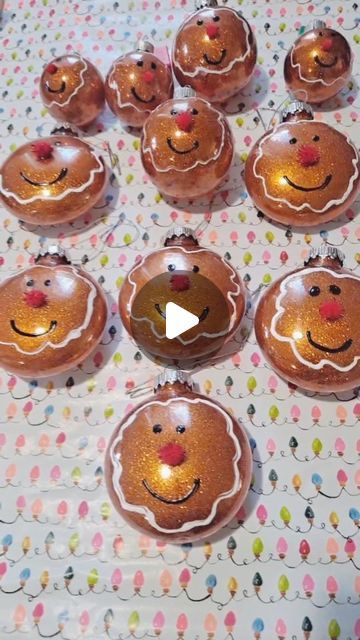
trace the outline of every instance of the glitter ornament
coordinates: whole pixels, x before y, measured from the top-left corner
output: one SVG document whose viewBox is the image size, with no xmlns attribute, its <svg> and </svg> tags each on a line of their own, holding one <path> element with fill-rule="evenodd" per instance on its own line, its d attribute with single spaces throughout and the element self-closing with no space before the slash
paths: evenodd
<svg viewBox="0 0 360 640">
<path fill-rule="evenodd" d="M 53 131 L 51 136 L 24 144 L 14 151 L 5 161 L 0 170 L 0 199 L 5 207 L 19 219 L 28 223 L 42 225 L 59 224 L 73 220 L 92 208 L 100 199 L 104 192 L 107 182 L 106 168 L 102 157 L 86 142 L 69 129 L 62 127 Z"/>
<path fill-rule="evenodd" d="M 224 182 L 232 163 L 234 152 L 233 137 L 226 118 L 206 101 L 196 96 L 189 87 L 177 89 L 174 99 L 166 101 L 151 113 L 145 123 L 141 143 L 141 157 L 144 168 L 152 181 L 161 193 L 174 199 L 185 198 L 192 199 L 211 194 Z"/>
<path fill-rule="evenodd" d="M 181 85 L 189 85 L 201 96 L 212 102 L 221 102 L 234 95 L 248 83 L 252 75 L 256 63 L 257 51 L 255 39 L 249 24 L 240 13 L 229 7 L 219 7 L 215 0 L 197 0 L 196 5 L 196 11 L 189 16 L 180 27 L 176 35 L 173 50 L 173 67 L 175 75 Z"/>
<path fill-rule="evenodd" d="M 195 540 L 207 537 L 229 522 L 238 511 L 245 498 L 250 485 L 252 461 L 250 448 L 243 427 L 217 403 L 193 391 L 191 379 L 181 371 L 166 370 L 159 377 L 155 386 L 155 395 L 136 407 L 115 430 L 110 441 L 105 460 L 107 488 L 115 508 L 127 522 L 145 534 L 156 538 L 178 543 Z"/>
<path fill-rule="evenodd" d="M 255 315 L 255 330 L 258 343 L 270 365 L 277 373 L 293 384 L 310 391 L 334 392 L 350 390 L 360 386 L 360 330 L 355 303 L 360 294 L 360 278 L 343 268 L 343 254 L 334 247 L 324 245 L 317 249 L 311 250 L 309 258 L 304 267 L 298 269 L 274 282 L 262 296 Z"/>
<path fill-rule="evenodd" d="M 296 40 L 285 58 L 284 71 L 285 80 L 288 89 L 297 99 L 306 101 L 310 103 L 320 103 L 334 96 L 345 87 L 351 75 L 352 69 L 353 56 L 348 42 L 342 34 L 335 30 L 326 27 L 326 23 L 316 19 L 312 26 Z"/>
<path fill-rule="evenodd" d="M 93 122 L 99 115 L 104 107 L 105 99 L 104 83 L 100 74 L 93 64 L 75 52 L 67 55 L 59 56 L 46 65 L 40 79 L 40 95 L 45 106 L 55 119 L 81 127 L 85 127 Z"/>
<path fill-rule="evenodd" d="M 0 365 L 8 371 L 24 377 L 42 377 L 71 369 L 83 361 L 100 341 L 105 326 L 107 315 L 107 306 L 105 298 L 99 285 L 84 271 L 70 264 L 61 248 L 55 245 L 40 253 L 35 260 L 35 265 L 5 280 L 0 286 L 0 321 L 2 329 L 0 339 Z"/>
<path fill-rule="evenodd" d="M 163 102 L 171 98 L 173 94 L 173 85 L 171 72 L 168 66 L 155 55 L 153 45 L 145 41 L 139 41 L 137 49 L 126 54 L 117 59 L 112 65 L 105 80 L 105 95 L 110 108 L 123 124 L 134 127 L 142 127 L 150 113 Z"/>
<path fill-rule="evenodd" d="M 168 231 L 164 247 L 149 254 L 134 266 L 125 278 L 119 297 L 120 315 L 125 328 L 134 339 L 140 348 L 163 364 L 180 365 L 187 369 L 196 361 L 204 361 L 222 348 L 238 329 L 245 310 L 245 290 L 235 270 L 221 256 L 210 250 L 200 247 L 192 230 L 185 227 L 179 227 Z M 166 304 L 172 302 L 199 317 L 199 324 L 171 340 L 166 337 Z"/>
<path fill-rule="evenodd" d="M 324 223 L 337 217 L 346 211 L 354 201 L 359 190 L 360 175 L 358 151 L 347 136 L 323 122 L 314 121 L 311 107 L 301 102 L 292 102 L 282 113 L 280 124 L 260 138 L 251 151 L 245 166 L 245 180 L 247 189 L 256 207 L 270 218 L 278 222 L 293 226 L 312 226 Z"/>
</svg>

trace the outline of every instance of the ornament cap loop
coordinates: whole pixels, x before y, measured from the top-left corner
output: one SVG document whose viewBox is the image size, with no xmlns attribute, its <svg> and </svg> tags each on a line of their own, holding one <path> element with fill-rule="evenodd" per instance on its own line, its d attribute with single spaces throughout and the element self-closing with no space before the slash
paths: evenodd
<svg viewBox="0 0 360 640">
<path fill-rule="evenodd" d="M 59 245 L 55 244 L 51 245 L 46 246 L 48 247 L 41 248 L 37 255 L 35 259 L 35 263 L 37 264 L 45 258 L 54 258 L 59 259 L 59 262 L 66 264 L 71 264 L 71 262 L 68 258 L 65 250 Z"/>
<path fill-rule="evenodd" d="M 217 0 L 195 0 L 195 10 L 200 10 L 204 8 L 209 8 L 216 7 L 219 5 L 218 4 Z"/>
<path fill-rule="evenodd" d="M 141 39 L 137 42 L 136 49 L 137 51 L 141 51 L 146 52 L 153 53 L 155 49 L 154 45 L 150 42 L 146 40 L 142 39 Z"/>
<path fill-rule="evenodd" d="M 165 369 L 156 379 L 154 385 L 154 391 L 157 392 L 158 388 L 164 387 L 168 384 L 174 384 L 178 382 L 189 387 L 191 389 L 193 386 L 193 382 L 190 375 L 183 371 L 174 369 Z"/>
<path fill-rule="evenodd" d="M 174 94 L 174 98 L 183 98 L 196 97 L 196 91 L 191 87 L 187 85 L 185 86 L 179 86 L 175 88 Z"/>
<path fill-rule="evenodd" d="M 314 247 L 310 249 L 309 255 L 307 259 L 304 263 L 306 267 L 309 263 L 309 262 L 318 258 L 323 259 L 329 258 L 338 261 L 342 266 L 345 260 L 345 254 L 340 250 L 336 247 L 325 244 L 318 247 Z"/>
<path fill-rule="evenodd" d="M 289 119 L 293 116 L 297 116 L 305 113 L 305 117 L 308 119 L 313 119 L 313 111 L 312 107 L 308 104 L 304 102 L 300 101 L 292 101 L 289 105 L 284 108 L 280 113 L 280 122 L 283 123 Z"/>
</svg>

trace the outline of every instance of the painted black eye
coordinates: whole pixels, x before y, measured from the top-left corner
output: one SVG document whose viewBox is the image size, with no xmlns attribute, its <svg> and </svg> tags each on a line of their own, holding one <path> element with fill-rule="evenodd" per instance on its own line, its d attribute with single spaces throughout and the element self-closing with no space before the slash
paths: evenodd
<svg viewBox="0 0 360 640">
<path fill-rule="evenodd" d="M 34 285 L 34 281 L 35 280 L 31 279 L 27 281 L 26 286 L 31 287 Z"/>
<path fill-rule="evenodd" d="M 290 144 L 296 144 L 297 140 L 294 136 L 293 139 L 292 137 L 289 141 Z"/>
<path fill-rule="evenodd" d="M 316 136 L 312 136 L 314 137 L 312 138 L 314 142 L 318 142 L 320 139 L 321 138 L 317 135 L 314 135 Z"/>
<path fill-rule="evenodd" d="M 47 286 L 47 287 L 51 285 L 51 281 L 52 280 L 48 279 L 44 281 L 44 285 Z"/>
<path fill-rule="evenodd" d="M 193 271 L 194 273 L 198 273 L 200 269 L 198 269 L 200 268 L 196 265 L 193 266 Z"/>
<path fill-rule="evenodd" d="M 203 20 L 198 19 L 200 20 L 197 21 L 197 25 L 199 26 L 203 25 Z"/>
<path fill-rule="evenodd" d="M 157 68 L 157 66 L 155 62 L 152 62 L 151 64 L 151 68 L 154 70 L 158 69 Z"/>
<path fill-rule="evenodd" d="M 192 114 L 194 115 L 198 115 L 198 110 L 195 108 L 192 109 Z"/>
<path fill-rule="evenodd" d="M 137 61 L 137 65 L 138 67 L 142 67 L 143 66 L 143 62 L 144 61 L 141 60 Z"/>
<path fill-rule="evenodd" d="M 315 297 L 319 295 L 321 291 L 319 287 L 318 286 L 314 286 L 310 289 L 309 294 L 313 297 Z"/>
<path fill-rule="evenodd" d="M 335 295 L 340 295 L 341 291 L 340 287 L 339 287 L 336 285 L 330 285 L 329 288 L 330 292 Z"/>
<path fill-rule="evenodd" d="M 162 426 L 159 424 L 155 424 L 153 427 L 153 433 L 157 434 L 162 432 Z"/>
<path fill-rule="evenodd" d="M 170 112 L 170 113 L 172 116 L 176 116 L 177 115 L 177 111 L 174 109 L 173 108 Z"/>
<path fill-rule="evenodd" d="M 183 425 L 178 425 L 176 428 L 176 432 L 181 434 L 185 432 L 186 431 L 186 427 Z"/>
<path fill-rule="evenodd" d="M 220 16 L 214 16 L 213 19 L 214 22 L 218 22 L 220 20 Z"/>
<path fill-rule="evenodd" d="M 176 268 L 175 265 L 171 264 L 169 265 L 168 266 L 168 271 L 175 271 Z"/>
</svg>

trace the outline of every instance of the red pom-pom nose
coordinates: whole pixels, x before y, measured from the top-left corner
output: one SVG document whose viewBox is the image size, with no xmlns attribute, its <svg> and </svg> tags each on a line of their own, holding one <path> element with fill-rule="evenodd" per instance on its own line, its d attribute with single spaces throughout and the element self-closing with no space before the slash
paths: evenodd
<svg viewBox="0 0 360 640">
<path fill-rule="evenodd" d="M 46 305 L 47 303 L 47 296 L 42 291 L 34 289 L 28 292 L 24 293 L 24 299 L 27 305 L 34 308 L 40 308 Z"/>
<path fill-rule="evenodd" d="M 158 452 L 159 458 L 162 463 L 171 466 L 179 466 L 184 462 L 186 457 L 184 448 L 180 445 L 176 443 L 168 443 L 160 448 Z"/>
<path fill-rule="evenodd" d="M 319 310 L 321 316 L 323 320 L 331 321 L 335 321 L 341 318 L 344 314 L 344 309 L 341 303 L 336 300 L 329 300 L 324 302 L 320 305 Z"/>
<path fill-rule="evenodd" d="M 209 38 L 211 39 L 215 39 L 219 34 L 219 28 L 217 25 L 210 23 L 206 25 L 206 32 Z"/>
<path fill-rule="evenodd" d="M 326 37 L 322 42 L 321 47 L 324 52 L 327 52 L 331 50 L 333 46 L 333 39 L 330 37 Z"/>
<path fill-rule="evenodd" d="M 56 73 L 58 69 L 58 67 L 53 63 L 47 64 L 46 71 L 52 75 Z"/>
<path fill-rule="evenodd" d="M 143 75 L 143 79 L 145 83 L 150 84 L 154 81 L 155 76 L 154 72 L 150 70 L 146 70 Z"/>
<path fill-rule="evenodd" d="M 320 153 L 317 147 L 311 145 L 305 144 L 300 147 L 298 154 L 298 158 L 301 165 L 305 167 L 309 167 L 314 165 L 318 163 L 320 159 Z"/>
<path fill-rule="evenodd" d="M 175 118 L 176 123 L 179 129 L 185 132 L 189 132 L 191 129 L 193 125 L 194 121 L 194 119 L 192 115 L 189 111 L 184 111 L 179 113 L 178 113 Z"/>
<path fill-rule="evenodd" d="M 38 141 L 32 145 L 32 149 L 36 156 L 38 160 L 45 160 L 51 158 L 51 157 L 53 153 L 53 146 L 50 144 L 44 141 Z"/>
<path fill-rule="evenodd" d="M 171 276 L 170 281 L 170 287 L 172 291 L 174 291 L 179 292 L 188 290 L 190 287 L 190 280 L 188 276 L 186 275 L 179 274 L 175 274 Z"/>
</svg>

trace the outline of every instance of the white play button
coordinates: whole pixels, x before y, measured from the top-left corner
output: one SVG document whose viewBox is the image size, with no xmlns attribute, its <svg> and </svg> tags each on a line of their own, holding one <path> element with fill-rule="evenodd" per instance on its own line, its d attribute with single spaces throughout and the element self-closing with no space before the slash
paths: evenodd
<svg viewBox="0 0 360 640">
<path fill-rule="evenodd" d="M 166 303 L 166 337 L 171 340 L 184 333 L 195 326 L 199 323 L 199 318 L 185 309 L 172 302 Z"/>
</svg>

